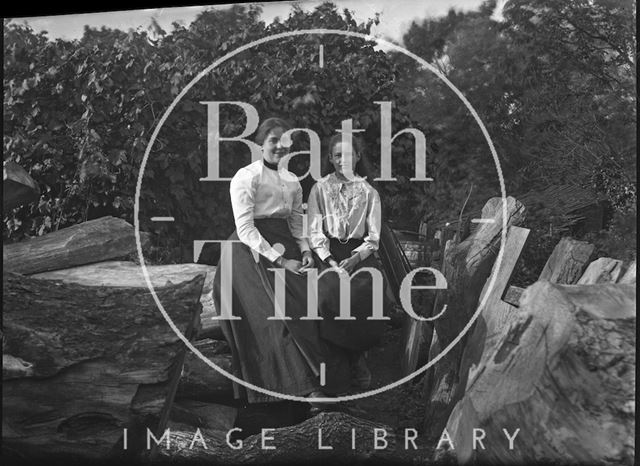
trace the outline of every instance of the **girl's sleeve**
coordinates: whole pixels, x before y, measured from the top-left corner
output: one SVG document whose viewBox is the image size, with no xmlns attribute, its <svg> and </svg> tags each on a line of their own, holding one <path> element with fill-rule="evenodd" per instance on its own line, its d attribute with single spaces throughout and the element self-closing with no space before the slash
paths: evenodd
<svg viewBox="0 0 640 466">
<path fill-rule="evenodd" d="M 303 222 L 304 213 L 302 205 L 303 193 L 301 185 L 298 183 L 295 195 L 294 195 L 291 214 L 288 220 L 289 228 L 293 237 L 295 238 L 301 252 L 309 251 L 310 249 L 306 235 L 303 228 L 304 223 Z"/>
<path fill-rule="evenodd" d="M 322 195 L 317 183 L 312 188 L 308 200 L 309 237 L 311 247 L 316 253 L 321 260 L 325 261 L 331 254 L 329 246 L 329 240 L 325 235 L 323 229 L 323 221 L 325 214 L 323 208 Z"/>
<path fill-rule="evenodd" d="M 370 256 L 374 252 L 378 250 L 379 246 L 381 226 L 381 202 L 378 192 L 372 188 L 372 194 L 370 197 L 367 208 L 367 234 L 363 239 L 363 243 L 352 251 L 352 255 L 356 253 L 360 254 L 360 259 L 363 260 Z"/>
<path fill-rule="evenodd" d="M 273 262 L 282 255 L 269 244 L 262 236 L 254 223 L 255 190 L 252 185 L 253 176 L 239 171 L 232 179 L 230 185 L 230 194 L 235 224 L 238 236 L 241 242 Z"/>
</svg>

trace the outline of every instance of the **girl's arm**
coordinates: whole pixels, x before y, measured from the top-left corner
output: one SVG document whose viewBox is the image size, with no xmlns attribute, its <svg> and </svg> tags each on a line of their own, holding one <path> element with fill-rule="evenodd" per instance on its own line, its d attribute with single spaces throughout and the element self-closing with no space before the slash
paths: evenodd
<svg viewBox="0 0 640 466">
<path fill-rule="evenodd" d="M 378 250 L 379 246 L 381 226 L 381 203 L 379 195 L 375 189 L 371 188 L 371 194 L 367 208 L 367 217 L 366 221 L 367 225 L 367 234 L 363 239 L 364 243 L 353 250 L 352 254 L 358 253 L 361 261 L 367 258 L 374 252 Z"/>
</svg>

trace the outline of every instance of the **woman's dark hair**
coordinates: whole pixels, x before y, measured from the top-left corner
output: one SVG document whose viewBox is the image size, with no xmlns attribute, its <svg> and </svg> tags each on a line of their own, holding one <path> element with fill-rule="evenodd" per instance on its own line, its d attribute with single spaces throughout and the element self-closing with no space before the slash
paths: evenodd
<svg viewBox="0 0 640 466">
<path fill-rule="evenodd" d="M 276 128 L 281 128 L 286 131 L 292 129 L 292 125 L 287 121 L 281 118 L 277 117 L 270 117 L 263 121 L 259 126 L 256 133 L 255 140 L 256 144 L 262 145 L 267 136 L 269 132 Z"/>
<path fill-rule="evenodd" d="M 361 177 L 366 178 L 369 183 L 372 184 L 372 180 L 371 175 L 372 171 L 367 158 L 363 140 L 358 135 L 354 134 L 352 136 L 352 146 L 355 152 L 360 155 L 360 159 L 357 163 L 354 170 L 355 174 Z M 335 170 L 333 166 L 329 161 L 333 147 L 338 143 L 342 142 L 342 134 L 338 133 L 330 138 L 327 148 L 327 155 L 323 160 L 324 163 L 323 176 L 333 172 Z"/>
</svg>

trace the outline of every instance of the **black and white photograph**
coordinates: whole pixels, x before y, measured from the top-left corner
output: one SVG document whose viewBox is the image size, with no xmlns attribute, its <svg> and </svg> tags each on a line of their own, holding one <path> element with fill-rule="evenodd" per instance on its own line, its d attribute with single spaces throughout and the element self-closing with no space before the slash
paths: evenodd
<svg viewBox="0 0 640 466">
<path fill-rule="evenodd" d="M 250 3 L 153 5 L 118 7 L 52 5 L 3 13 L 3 148 L 2 463 L 11 465 L 176 464 L 607 465 L 635 465 L 637 192 L 636 4 L 631 0 L 304 0 Z"/>
</svg>

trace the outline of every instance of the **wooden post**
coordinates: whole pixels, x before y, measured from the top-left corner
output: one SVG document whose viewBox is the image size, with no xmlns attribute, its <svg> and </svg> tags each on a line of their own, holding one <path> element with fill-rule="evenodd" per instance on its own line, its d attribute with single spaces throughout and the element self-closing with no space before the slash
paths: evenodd
<svg viewBox="0 0 640 466">
<path fill-rule="evenodd" d="M 636 279 L 637 267 L 635 259 L 628 266 L 626 271 L 618 281 L 618 283 L 627 284 L 636 284 Z"/>
<path fill-rule="evenodd" d="M 436 302 L 435 309 L 440 309 L 445 303 L 448 309 L 443 316 L 433 322 L 440 349 L 447 348 L 461 332 L 475 311 L 483 286 L 490 274 L 492 266 L 500 246 L 503 223 L 503 203 L 501 198 L 491 198 L 482 209 L 482 218 L 493 221 L 480 223 L 477 229 L 467 239 L 448 248 L 444 257 L 442 271 L 446 278 L 448 286 L 446 292 L 439 293 Z M 425 416 L 424 430 L 428 439 L 439 438 L 456 401 L 455 397 L 458 390 L 460 365 L 466 337 L 455 346 L 435 366 L 433 373 L 425 387 L 428 404 Z M 510 197 L 506 199 L 506 226 L 516 225 L 523 220 L 524 206 L 514 198 Z"/>
<path fill-rule="evenodd" d="M 400 362 L 402 374 L 406 375 L 414 371 L 423 353 L 429 348 L 433 331 L 433 325 L 429 322 L 417 321 L 405 315 L 402 330 L 402 339 L 404 351 Z M 381 236 L 381 242 L 380 255 L 386 275 L 390 282 L 396 301 L 399 301 L 399 290 L 403 279 L 412 270 L 412 266 L 407 259 L 395 234 L 387 225 L 383 225 Z M 428 316 L 431 308 L 426 302 L 424 307 L 415 310 L 423 316 Z"/>
<path fill-rule="evenodd" d="M 539 279 L 561 284 L 573 284 L 579 279 L 587 266 L 595 248 L 594 245 L 583 241 L 578 241 L 568 237 L 561 239 L 554 249 L 541 273 Z"/>
<path fill-rule="evenodd" d="M 405 276 L 411 269 L 410 265 L 400 246 L 398 239 L 391 228 L 387 224 L 383 224 L 382 227 L 380 242 L 380 250 L 379 250 L 381 261 L 397 301 L 399 301 L 399 288 Z"/>
<path fill-rule="evenodd" d="M 620 277 L 622 273 L 622 261 L 609 258 L 599 258 L 589 264 L 583 275 L 580 278 L 577 283 L 580 284 L 593 284 L 605 282 L 616 282 Z"/>
<path fill-rule="evenodd" d="M 469 371 L 473 366 L 478 364 L 485 347 L 490 346 L 492 340 L 496 334 L 518 311 L 517 307 L 505 301 L 502 297 L 514 271 L 526 242 L 530 230 L 514 226 L 509 229 L 503 259 L 499 268 L 495 262 L 492 275 L 488 278 L 478 302 L 478 306 L 486 298 L 486 302 L 475 324 L 464 350 L 459 375 L 460 381 L 455 398 L 456 403 L 464 395 Z M 495 274 L 496 279 L 491 290 L 489 288 L 491 277 Z"/>
</svg>

